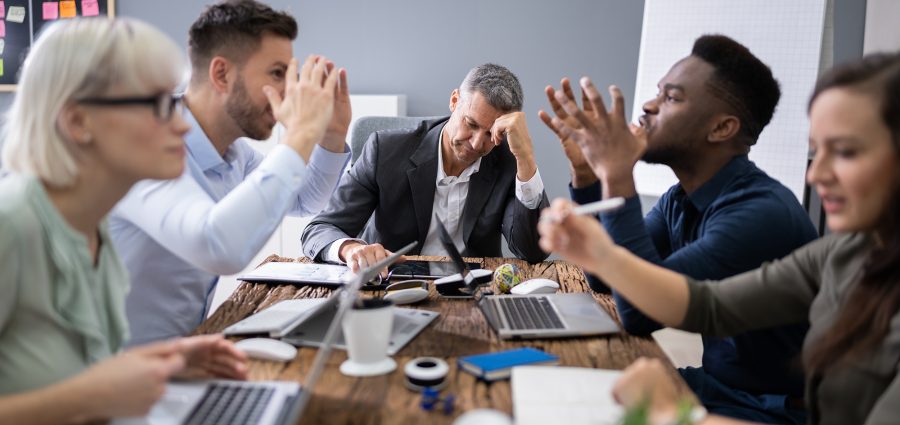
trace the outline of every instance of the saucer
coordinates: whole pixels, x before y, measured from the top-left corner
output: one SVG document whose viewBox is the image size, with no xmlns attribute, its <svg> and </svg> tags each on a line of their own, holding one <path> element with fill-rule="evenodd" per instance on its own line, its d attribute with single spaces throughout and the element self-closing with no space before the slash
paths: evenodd
<svg viewBox="0 0 900 425">
<path fill-rule="evenodd" d="M 385 359 L 375 363 L 365 364 L 361 364 L 348 359 L 341 364 L 339 369 L 342 374 L 349 376 L 362 377 L 383 375 L 395 370 L 397 366 L 396 362 L 391 357 L 385 357 Z"/>
</svg>

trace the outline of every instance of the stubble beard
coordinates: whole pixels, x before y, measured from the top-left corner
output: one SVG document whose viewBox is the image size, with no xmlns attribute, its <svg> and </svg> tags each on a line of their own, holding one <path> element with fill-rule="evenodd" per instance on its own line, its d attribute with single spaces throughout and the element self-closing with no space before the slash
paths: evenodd
<svg viewBox="0 0 900 425">
<path fill-rule="evenodd" d="M 233 94 L 229 98 L 225 106 L 225 111 L 232 119 L 241 130 L 246 137 L 256 140 L 263 140 L 268 139 L 272 131 L 271 127 L 266 127 L 263 123 L 263 118 L 266 114 L 266 110 L 260 111 L 254 106 L 244 83 L 242 79 L 238 79 L 235 83 Z"/>
<path fill-rule="evenodd" d="M 657 144 L 649 143 L 652 136 L 648 130 L 648 147 L 641 159 L 648 164 L 659 164 L 671 167 L 676 167 L 682 164 L 689 163 L 695 155 L 693 151 L 683 142 L 673 141 L 669 141 Z"/>
</svg>

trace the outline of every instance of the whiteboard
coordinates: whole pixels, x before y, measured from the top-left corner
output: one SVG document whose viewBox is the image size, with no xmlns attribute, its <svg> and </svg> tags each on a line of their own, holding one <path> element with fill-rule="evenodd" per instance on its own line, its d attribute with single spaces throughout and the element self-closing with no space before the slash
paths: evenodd
<svg viewBox="0 0 900 425">
<path fill-rule="evenodd" d="M 900 28 L 897 24 L 900 20 L 900 1 L 894 0 L 868 0 L 866 4 L 866 15 L 864 49 L 864 54 L 879 52 L 891 52 L 900 50 Z"/>
<path fill-rule="evenodd" d="M 657 94 L 657 83 L 678 60 L 689 55 L 695 39 L 704 34 L 724 34 L 743 44 L 770 67 L 782 90 L 782 95 L 772 120 L 761 134 L 757 144 L 751 148 L 750 158 L 761 168 L 790 189 L 802 201 L 808 152 L 808 123 L 806 105 L 820 71 L 830 66 L 832 59 L 832 21 L 830 0 L 646 0 L 645 6 L 632 121 L 636 121 L 642 113 L 641 104 Z M 635 169 L 635 181 L 639 194 L 660 196 L 678 181 L 669 167 L 639 162 Z"/>
</svg>

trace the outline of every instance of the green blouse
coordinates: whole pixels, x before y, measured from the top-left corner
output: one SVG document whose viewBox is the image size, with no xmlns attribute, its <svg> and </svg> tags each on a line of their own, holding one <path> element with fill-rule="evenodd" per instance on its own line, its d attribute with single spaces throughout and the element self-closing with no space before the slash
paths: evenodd
<svg viewBox="0 0 900 425">
<path fill-rule="evenodd" d="M 110 243 L 105 222 L 101 225 L 99 254 L 96 266 L 92 262 L 86 238 L 69 226 L 50 200 L 40 181 L 33 177 L 10 175 L 0 180 L 0 394 L 21 392 L 46 386 L 77 374 L 90 365 L 117 352 L 126 338 L 127 326 L 124 310 L 124 298 L 128 289 L 127 274 Z"/>
<path fill-rule="evenodd" d="M 686 318 L 680 327 L 690 331 L 720 335 L 731 335 L 749 330 L 794 323 L 811 323 L 803 349 L 809 349 L 830 331 L 849 294 L 858 283 L 872 244 L 871 238 L 862 234 L 832 234 L 802 247 L 781 260 L 764 264 L 761 268 L 726 279 L 717 284 L 690 280 L 690 304 Z M 821 376 L 807 376 L 806 401 L 810 425 L 897 425 L 900 421 L 900 312 L 892 318 L 888 333 L 880 344 L 870 352 L 831 367 Z"/>
</svg>

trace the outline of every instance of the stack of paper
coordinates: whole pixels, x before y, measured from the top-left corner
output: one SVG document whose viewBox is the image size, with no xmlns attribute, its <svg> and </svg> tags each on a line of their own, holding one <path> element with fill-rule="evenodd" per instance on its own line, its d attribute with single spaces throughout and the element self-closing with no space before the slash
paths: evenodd
<svg viewBox="0 0 900 425">
<path fill-rule="evenodd" d="M 540 425 L 554 423 L 573 425 L 585 424 L 598 425 L 616 425 L 625 411 L 616 403 L 612 396 L 612 389 L 616 381 L 621 375 L 622 371 L 569 367 L 521 366 L 512 369 L 512 389 L 514 418 L 517 425 Z"/>
</svg>

